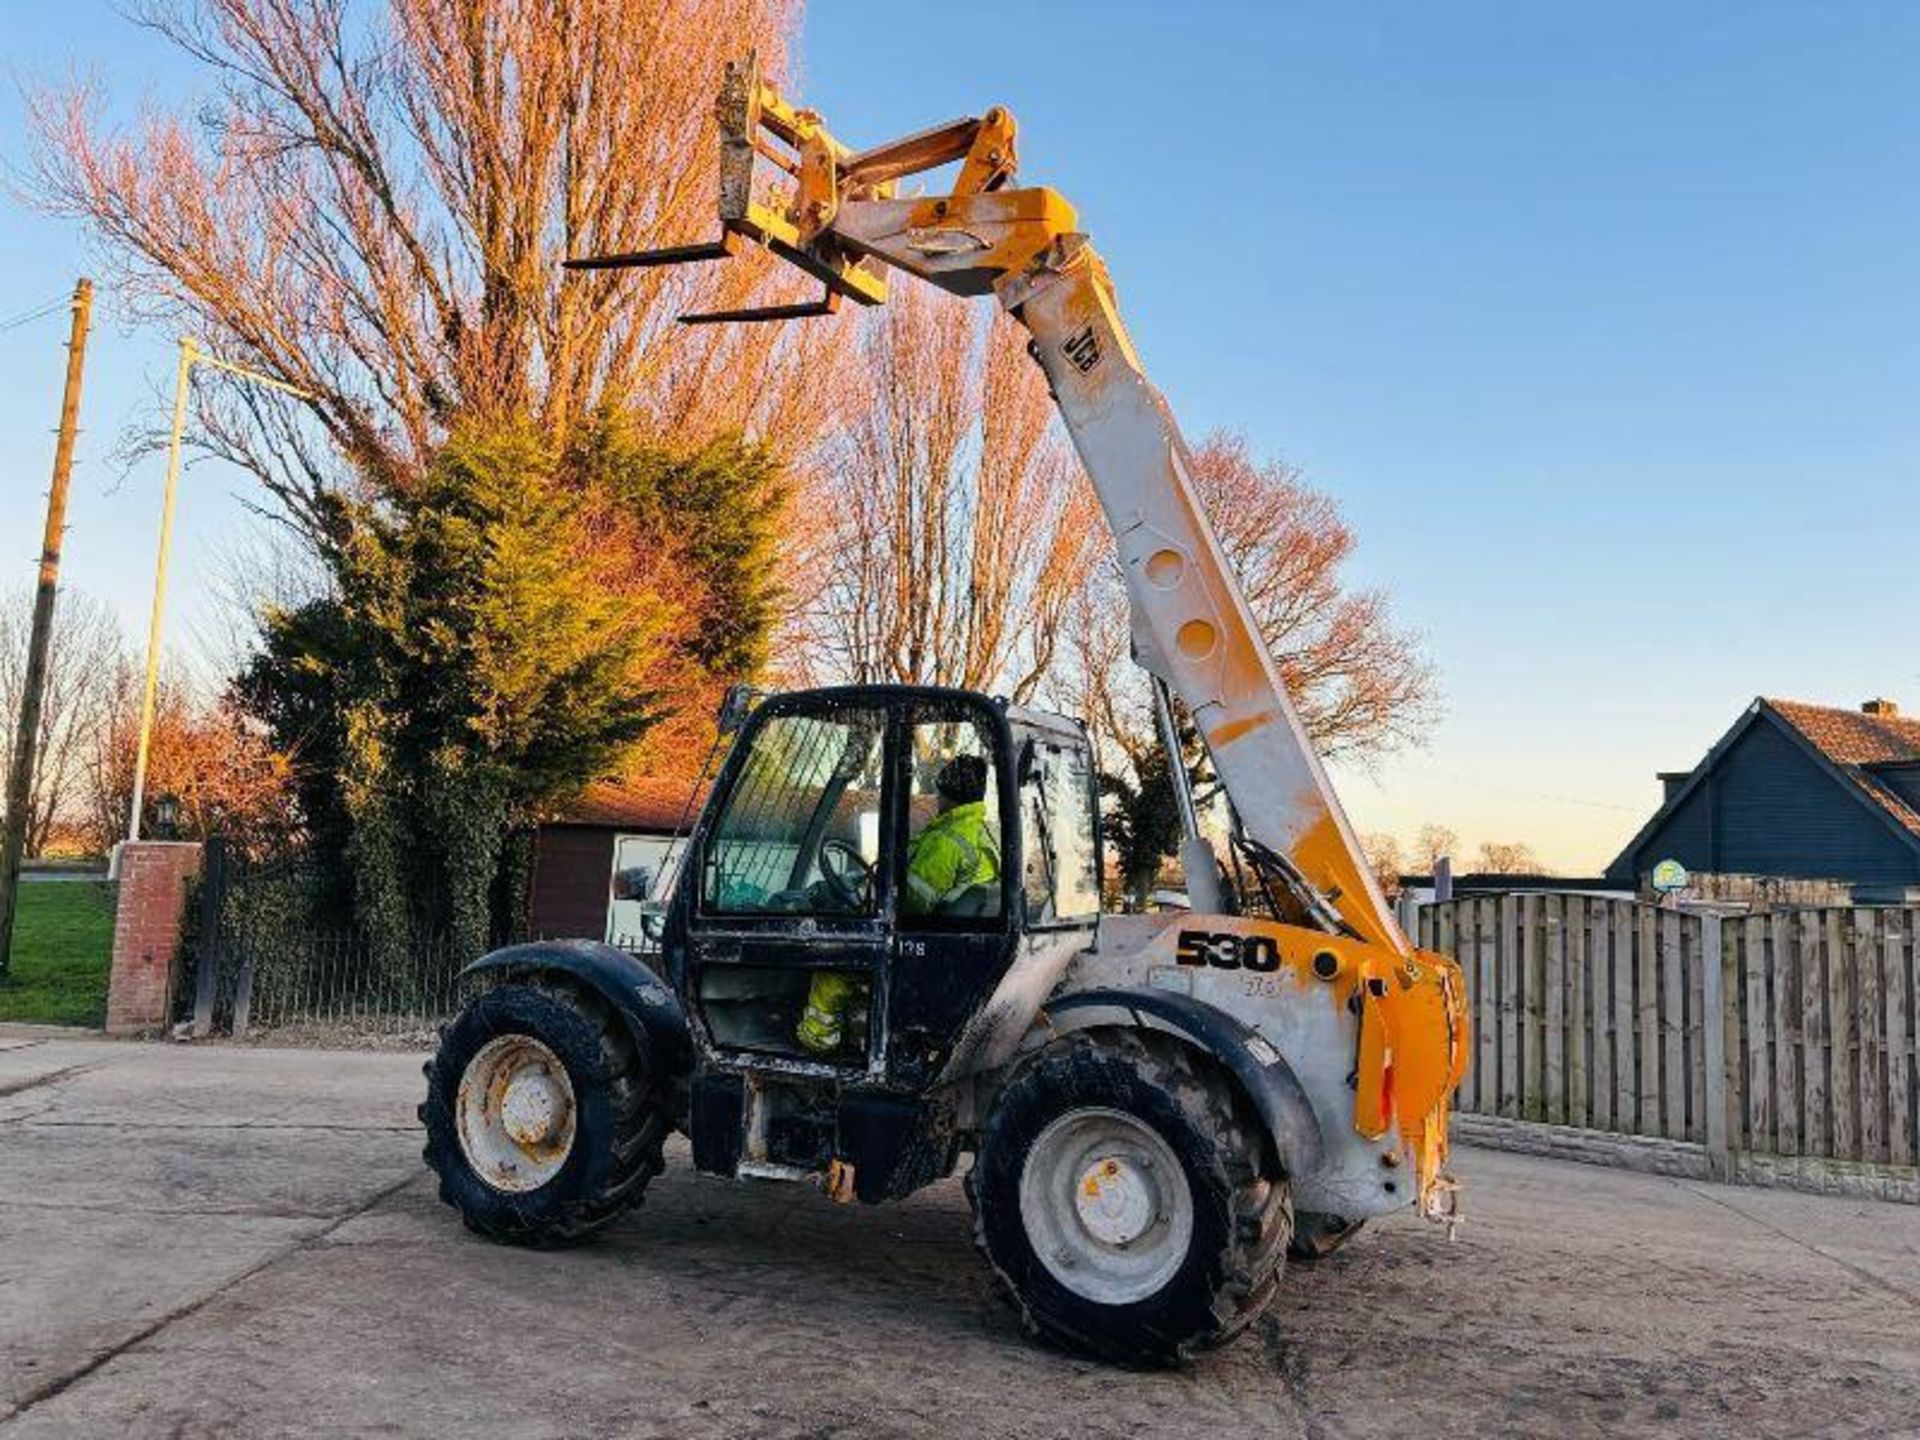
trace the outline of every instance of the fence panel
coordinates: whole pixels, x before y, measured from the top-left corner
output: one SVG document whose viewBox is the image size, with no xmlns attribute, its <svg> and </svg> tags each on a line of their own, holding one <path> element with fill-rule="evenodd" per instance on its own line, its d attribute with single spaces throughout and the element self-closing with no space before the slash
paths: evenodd
<svg viewBox="0 0 1920 1440">
<path fill-rule="evenodd" d="M 1703 1144 L 1722 1165 L 1733 1151 L 1804 1161 L 1821 1175 L 1861 1166 L 1893 1167 L 1907 1177 L 1920 1155 L 1920 958 L 1915 955 L 1920 907 L 1837 907 L 1721 917 L 1599 896 L 1535 894 L 1473 897 L 1422 907 L 1416 924 L 1423 943 L 1454 955 L 1462 963 L 1478 1036 L 1476 1062 L 1457 1100 L 1469 1112 Z"/>
</svg>

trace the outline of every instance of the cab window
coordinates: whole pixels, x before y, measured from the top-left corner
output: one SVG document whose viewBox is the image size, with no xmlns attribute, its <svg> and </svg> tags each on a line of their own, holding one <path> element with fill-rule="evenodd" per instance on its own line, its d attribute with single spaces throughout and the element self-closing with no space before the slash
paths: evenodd
<svg viewBox="0 0 1920 1440">
<path fill-rule="evenodd" d="M 1099 911 L 1100 895 L 1091 759 L 1085 747 L 1057 743 L 1036 734 L 1026 742 L 1022 759 L 1019 794 L 1024 859 L 1021 885 L 1029 924 L 1074 923 L 1093 918 Z"/>
<path fill-rule="evenodd" d="M 899 888 L 899 911 L 903 924 L 996 922 L 1002 914 L 1003 868 L 999 786 L 994 759 L 993 733 L 982 717 L 966 709 L 920 707 L 913 711 L 909 742 L 904 869 Z"/>
<path fill-rule="evenodd" d="M 772 715 L 759 727 L 707 844 L 702 889 L 704 909 L 715 914 L 802 914 L 871 916 L 877 913 L 876 875 L 879 863 L 885 718 L 880 708 L 842 707 L 813 713 Z"/>
</svg>

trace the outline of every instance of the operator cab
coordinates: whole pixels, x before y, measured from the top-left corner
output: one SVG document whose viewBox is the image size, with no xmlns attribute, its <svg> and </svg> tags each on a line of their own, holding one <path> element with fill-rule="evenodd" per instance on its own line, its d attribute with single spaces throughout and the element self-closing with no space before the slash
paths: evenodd
<svg viewBox="0 0 1920 1440">
<path fill-rule="evenodd" d="M 1085 731 L 1074 722 L 965 691 L 924 687 L 868 686 L 788 693 L 767 699 L 746 719 L 694 834 L 669 914 L 664 949 L 703 1052 L 722 1068 L 819 1076 L 918 1090 L 938 1076 L 967 1022 L 991 999 L 1028 930 L 1094 927 L 1099 906 L 1100 857 L 1094 767 Z M 838 996 L 845 1019 L 824 1046 L 817 1032 L 803 1040 L 803 1019 L 823 994 Z"/>
</svg>

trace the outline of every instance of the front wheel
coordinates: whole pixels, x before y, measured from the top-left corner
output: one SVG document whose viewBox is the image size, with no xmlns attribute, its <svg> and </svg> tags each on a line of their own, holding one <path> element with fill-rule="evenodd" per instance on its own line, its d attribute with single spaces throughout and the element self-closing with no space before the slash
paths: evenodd
<svg viewBox="0 0 1920 1440">
<path fill-rule="evenodd" d="M 580 1240 L 637 1202 L 645 1185 L 661 1168 L 666 1122 L 644 1060 L 625 1024 L 597 994 L 553 980 L 502 985 L 479 996 L 442 1033 L 438 1051 L 425 1067 L 429 1092 L 418 1113 L 428 1132 L 424 1158 L 440 1178 L 440 1197 L 460 1212 L 468 1227 L 492 1239 L 526 1245 L 559 1245 Z"/>
<path fill-rule="evenodd" d="M 1290 1188 L 1267 1159 L 1263 1133 L 1223 1073 L 1177 1045 L 1127 1032 L 1099 1032 L 1058 1041 L 1010 1082 L 995 1103 L 967 1186 L 976 1214 L 976 1240 L 1032 1331 L 1079 1353 L 1128 1364 L 1169 1364 L 1228 1339 L 1261 1313 L 1277 1287 L 1292 1227 Z"/>
</svg>

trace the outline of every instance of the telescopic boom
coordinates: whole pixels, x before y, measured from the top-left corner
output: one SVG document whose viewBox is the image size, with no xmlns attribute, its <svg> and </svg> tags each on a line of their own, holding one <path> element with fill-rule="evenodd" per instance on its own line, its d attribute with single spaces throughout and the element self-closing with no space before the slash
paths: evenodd
<svg viewBox="0 0 1920 1440">
<path fill-rule="evenodd" d="M 992 295 L 1025 327 L 1117 543 L 1129 593 L 1134 657 L 1192 716 L 1242 827 L 1243 852 L 1288 897 L 1301 923 L 1345 931 L 1406 957 L 1412 950 L 1384 900 L 1196 494 L 1189 453 L 1163 395 L 1149 381 L 1120 316 L 1107 270 L 1063 196 L 1048 187 L 1014 188 L 1016 123 L 1001 107 L 856 153 L 831 136 L 816 113 L 792 106 L 761 80 L 751 58 L 728 68 L 719 103 L 721 236 L 709 244 L 575 260 L 575 269 L 671 264 L 732 257 L 748 242 L 764 246 L 822 282 L 819 301 L 683 316 L 685 323 L 786 319 L 831 313 L 845 297 L 863 304 L 885 303 L 889 268 L 962 296 Z M 1188 806 L 1187 873 L 1195 910 L 1221 909 L 1218 869 L 1195 831 Z M 960 169 L 946 194 L 909 198 L 895 195 L 897 182 L 958 161 Z"/>
</svg>

